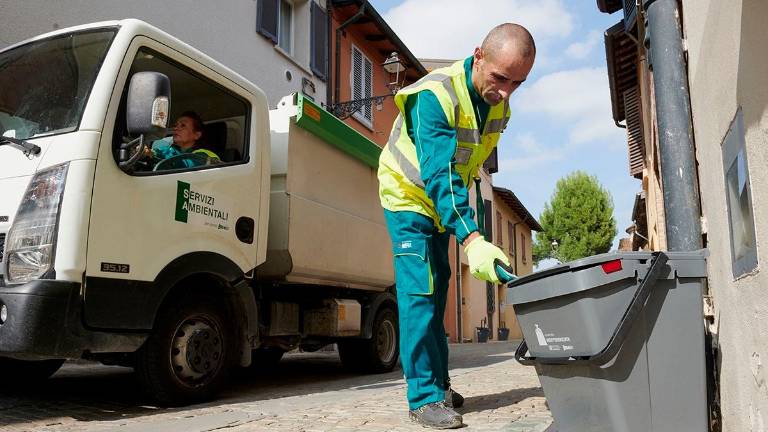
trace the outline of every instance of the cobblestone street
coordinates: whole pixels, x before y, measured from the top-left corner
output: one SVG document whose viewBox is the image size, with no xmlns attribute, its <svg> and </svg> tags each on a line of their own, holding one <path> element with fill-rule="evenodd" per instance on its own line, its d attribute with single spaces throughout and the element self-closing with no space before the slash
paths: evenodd
<svg viewBox="0 0 768 432">
<path fill-rule="evenodd" d="M 0 394 L 0 431 L 110 431 L 137 432 L 141 431 L 186 432 L 223 430 L 235 432 L 252 431 L 398 431 L 425 430 L 408 421 L 405 397 L 405 386 L 399 369 L 389 374 L 360 376 L 345 372 L 334 352 L 288 354 L 273 372 L 266 374 L 238 374 L 233 383 L 219 399 L 211 403 L 176 409 L 159 408 L 147 405 L 136 385 L 130 369 L 80 363 L 68 364 L 44 385 L 18 394 Z M 488 431 L 543 432 L 552 422 L 533 368 L 523 367 L 513 360 L 514 343 L 498 343 L 451 345 L 451 373 L 453 384 L 466 398 L 465 406 L 460 410 L 468 427 L 463 430 Z"/>
</svg>

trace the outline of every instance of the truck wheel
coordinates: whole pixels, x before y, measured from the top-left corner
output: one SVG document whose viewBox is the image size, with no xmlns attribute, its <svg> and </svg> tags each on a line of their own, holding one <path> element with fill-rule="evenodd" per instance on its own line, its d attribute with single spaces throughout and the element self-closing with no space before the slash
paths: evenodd
<svg viewBox="0 0 768 432">
<path fill-rule="evenodd" d="M 160 312 L 154 331 L 142 347 L 137 353 L 136 371 L 141 383 L 151 398 L 162 405 L 177 406 L 208 400 L 213 397 L 226 381 L 235 358 L 234 330 L 226 319 L 222 308 L 211 298 L 199 298 L 166 308 Z"/>
<path fill-rule="evenodd" d="M 356 371 L 370 373 L 383 373 L 391 371 L 397 363 L 399 354 L 399 334 L 397 317 L 393 309 L 384 306 L 377 313 L 373 326 L 371 339 L 363 340 L 346 340 L 338 341 L 338 349 L 341 360 L 345 367 Z"/>
<path fill-rule="evenodd" d="M 60 369 L 64 362 L 63 359 L 46 360 L 38 361 L 31 361 L 0 357 L 0 381 L 7 385 L 15 385 L 25 383 L 42 381 L 50 377 Z"/>
</svg>

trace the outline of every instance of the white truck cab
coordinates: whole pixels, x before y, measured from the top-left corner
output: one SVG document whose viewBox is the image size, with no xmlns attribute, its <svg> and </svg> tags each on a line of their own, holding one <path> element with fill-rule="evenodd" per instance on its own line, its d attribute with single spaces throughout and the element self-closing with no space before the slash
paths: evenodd
<svg viewBox="0 0 768 432">
<path fill-rule="evenodd" d="M 150 395 L 162 404 L 183 404 L 211 397 L 223 383 L 230 367 L 278 360 L 285 351 L 299 347 L 309 350 L 337 342 L 344 364 L 368 371 L 390 371 L 397 362 L 398 333 L 390 247 L 377 197 L 375 167 L 378 148 L 303 96 L 290 94 L 270 113 L 264 93 L 248 80 L 175 38 L 143 22 L 132 19 L 92 24 L 49 33 L 0 51 L 0 365 L 2 377 L 40 378 L 52 375 L 65 359 L 82 358 L 132 366 Z M 202 136 L 195 146 L 201 153 L 179 147 L 172 123 L 189 111 L 203 119 Z M 160 149 L 171 149 L 176 155 L 162 160 Z"/>
</svg>

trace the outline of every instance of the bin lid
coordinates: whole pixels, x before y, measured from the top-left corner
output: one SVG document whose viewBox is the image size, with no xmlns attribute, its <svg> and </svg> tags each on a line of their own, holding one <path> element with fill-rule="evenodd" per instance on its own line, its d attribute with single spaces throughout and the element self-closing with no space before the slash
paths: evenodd
<svg viewBox="0 0 768 432">
<path fill-rule="evenodd" d="M 508 302 L 515 304 L 530 302 L 586 290 L 616 280 L 636 276 L 635 270 L 646 268 L 645 263 L 653 257 L 653 251 L 614 251 L 607 253 L 591 256 L 565 263 L 524 276 L 507 285 L 510 289 L 507 293 Z M 705 259 L 708 255 L 708 251 L 704 249 L 694 251 L 676 252 L 666 252 L 670 271 L 665 278 L 686 277 L 706 277 L 706 264 Z M 576 278 L 572 284 L 562 284 L 566 273 L 571 273 L 595 267 L 616 260 L 622 260 L 622 270 L 611 275 L 600 273 Z M 551 282 L 543 279 L 555 277 Z"/>
</svg>

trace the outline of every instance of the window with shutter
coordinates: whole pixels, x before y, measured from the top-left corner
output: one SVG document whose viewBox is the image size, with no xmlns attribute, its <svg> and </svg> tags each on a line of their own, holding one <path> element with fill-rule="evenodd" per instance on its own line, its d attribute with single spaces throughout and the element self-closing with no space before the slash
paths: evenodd
<svg viewBox="0 0 768 432">
<path fill-rule="evenodd" d="M 258 0 L 257 7 L 257 31 L 272 41 L 273 43 L 277 43 L 278 39 L 278 21 L 280 0 Z"/>
<path fill-rule="evenodd" d="M 352 98 L 354 100 L 364 99 L 372 97 L 372 91 L 373 73 L 372 62 L 357 48 L 353 45 L 352 50 L 352 68 L 351 72 Z M 373 112 L 371 103 L 366 103 L 357 111 L 352 115 L 358 120 L 369 127 L 373 126 L 372 118 Z"/>
<path fill-rule="evenodd" d="M 509 253 L 511 257 L 515 257 L 514 242 L 514 226 L 511 222 L 507 222 L 508 232 L 508 243 Z"/>
<path fill-rule="evenodd" d="M 292 3 L 286 0 L 259 0 L 257 6 L 257 31 L 269 39 L 287 53 L 292 54 L 293 30 L 293 7 Z"/>
<path fill-rule="evenodd" d="M 310 66 L 313 73 L 324 82 L 327 78 L 328 49 L 327 40 L 327 13 L 314 0 L 311 5 L 311 53 Z"/>
</svg>

